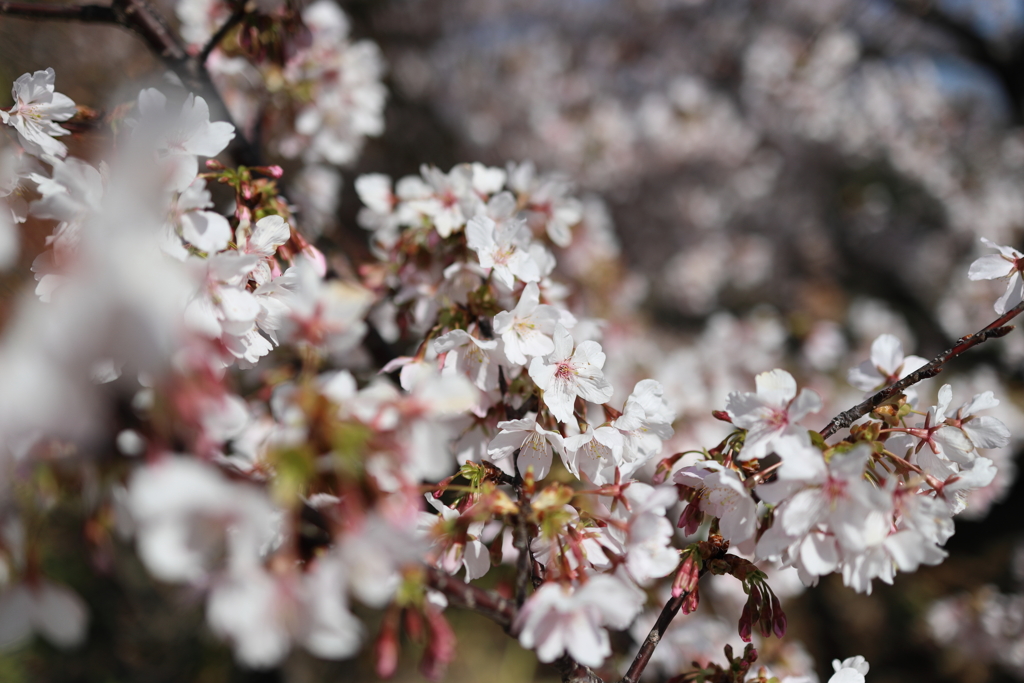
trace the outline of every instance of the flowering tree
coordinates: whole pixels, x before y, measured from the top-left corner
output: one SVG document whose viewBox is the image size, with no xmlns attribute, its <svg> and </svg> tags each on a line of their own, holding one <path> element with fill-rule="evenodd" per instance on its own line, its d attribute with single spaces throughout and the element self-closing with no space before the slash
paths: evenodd
<svg viewBox="0 0 1024 683">
<path fill-rule="evenodd" d="M 598 212 L 561 175 L 540 173 L 531 162 L 467 163 L 398 178 L 370 172 L 354 180 L 372 258 L 362 263 L 314 244 L 333 216 L 341 171 L 383 127 L 382 59 L 373 43 L 350 41 L 347 17 L 333 1 L 180 2 L 180 38 L 144 0 L 118 0 L 109 6 L 3 3 L 0 14 L 117 24 L 136 32 L 176 76 L 174 86 L 146 89 L 103 114 L 58 92 L 53 68 L 27 73 L 13 83 L 0 208 L 0 264 L 11 268 L 30 247 L 20 239 L 32 230 L 49 230 L 43 249 L 29 255 L 37 284 L 10 315 L 0 351 L 0 413 L 4 586 L 0 599 L 0 645 L 13 646 L 37 635 L 58 648 L 75 647 L 89 636 L 89 595 L 58 579 L 50 561 L 54 510 L 68 506 L 85 535 L 98 572 L 110 573 L 121 555 L 136 556 L 152 578 L 204 603 L 206 625 L 244 668 L 277 668 L 298 648 L 322 659 L 346 659 L 371 649 L 378 676 L 394 674 L 404 638 L 423 643 L 422 673 L 437 680 L 459 653 L 448 612 L 467 609 L 493 621 L 568 681 L 638 680 L 658 674 L 675 681 L 799 681 L 814 673 L 795 644 L 777 645 L 788 629 L 783 599 L 835 572 L 856 593 L 944 559 L 956 516 L 998 477 L 990 451 L 1010 444 L 1011 431 L 988 411 L 1000 405 L 992 390 L 939 389 L 933 405 L 921 400 L 914 387 L 978 344 L 1006 335 L 1024 306 L 1021 252 L 986 240 L 995 251 L 975 260 L 963 279 L 1006 279 L 993 321 L 930 360 L 905 354 L 899 337 L 883 332 L 847 380 L 867 396 L 816 430 L 805 425 L 844 397 L 804 388 L 784 369 L 740 373 L 719 403 L 707 392 L 694 406 L 717 423 L 701 445 L 666 394 L 672 372 L 646 377 L 636 356 L 646 332 L 612 305 L 600 321 L 601 294 L 626 285 Z M 833 683 L 864 681 L 869 664 L 860 656 L 834 662 Z M 732 357 L 758 353 L 733 327 L 716 351 Z"/>
</svg>

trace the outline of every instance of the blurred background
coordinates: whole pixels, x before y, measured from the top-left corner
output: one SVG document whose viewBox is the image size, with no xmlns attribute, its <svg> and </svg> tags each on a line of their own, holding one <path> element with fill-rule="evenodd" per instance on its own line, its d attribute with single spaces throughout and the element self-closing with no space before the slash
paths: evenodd
<svg viewBox="0 0 1024 683">
<path fill-rule="evenodd" d="M 724 427 L 709 418 L 730 390 L 751 390 L 755 373 L 784 366 L 826 397 L 826 410 L 806 423 L 816 429 L 862 396 L 845 382 L 846 370 L 866 358 L 872 340 L 883 331 L 898 335 L 907 353 L 930 357 L 991 321 L 1000 283 L 968 282 L 967 267 L 984 249 L 979 237 L 1024 249 L 1024 1 L 1010 0 L 350 0 L 339 3 L 352 20 L 351 37 L 377 43 L 387 63 L 385 129 L 342 174 L 341 199 L 320 240 L 325 248 L 341 250 L 356 265 L 371 259 L 352 182 L 360 173 L 412 174 L 422 165 L 533 160 L 540 171 L 564 173 L 584 201 L 585 241 L 559 255 L 564 274 L 585 283 L 584 304 L 593 315 L 608 319 L 604 344 L 622 385 L 640 373 L 660 379 L 679 414 L 677 449 L 717 444 Z M 872 665 L 868 681 L 1024 681 L 1024 485 L 1016 477 L 1018 452 L 1024 441 L 1024 333 L 1019 331 L 971 352 L 919 391 L 925 408 L 942 382 L 954 383 L 956 404 L 989 389 L 1003 402 L 995 412 L 1016 437 L 1005 451 L 987 453 L 1001 469 L 996 483 L 973 497 L 947 547 L 950 559 L 858 596 L 832 575 L 810 590 L 793 589 L 787 603 L 794 660 L 809 656 L 818 675 L 827 681 L 831 659 L 863 654 Z M 88 644 L 76 652 L 60 654 L 41 642 L 0 658 L 0 681 L 311 681 L 372 679 L 371 658 L 325 664 L 297 651 L 280 671 L 249 672 L 236 668 L 227 649 L 205 632 L 199 597 L 155 585 L 129 553 L 112 553 L 106 566 L 89 555 L 69 509 L 67 539 L 47 562 L 91 603 L 93 618 Z M 0 84 L 52 65 L 59 89 L 80 104 L 107 110 L 163 78 L 159 63 L 129 33 L 109 26 L 37 23 L 0 16 Z M 452 613 L 462 651 L 446 680 L 556 680 L 558 676 L 482 617 Z M 0 281 L 5 301 L 32 281 L 27 268 L 46 235 L 30 236 L 22 269 Z M 419 680 L 414 647 L 405 653 L 398 680 Z M 679 641 L 680 658 L 705 656 L 696 637 Z M 161 8 L 174 23 L 175 4 L 165 0 Z M 651 668 L 649 680 L 676 672 Z"/>
</svg>

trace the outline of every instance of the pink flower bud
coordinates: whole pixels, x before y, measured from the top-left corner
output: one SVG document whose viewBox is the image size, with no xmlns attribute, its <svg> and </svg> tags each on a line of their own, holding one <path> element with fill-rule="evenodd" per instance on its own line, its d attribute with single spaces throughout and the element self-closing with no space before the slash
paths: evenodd
<svg viewBox="0 0 1024 683">
<path fill-rule="evenodd" d="M 773 616 L 772 621 L 772 625 L 773 631 L 778 638 L 782 638 L 787 630 L 787 619 L 782 609 L 779 599 L 773 592 L 771 602 L 772 612 Z"/>
<path fill-rule="evenodd" d="M 677 524 L 677 528 L 682 528 L 687 535 L 695 534 L 703 520 L 703 515 L 699 508 L 699 500 L 693 500 L 684 509 Z"/>
<path fill-rule="evenodd" d="M 683 602 L 681 608 L 684 615 L 695 612 L 699 603 L 699 589 L 696 587 L 688 593 Z"/>
<path fill-rule="evenodd" d="M 454 659 L 456 642 L 455 634 L 441 611 L 429 606 L 424 612 L 429 630 L 429 634 L 427 646 L 420 664 L 420 671 L 428 680 L 437 681 L 442 678 L 449 663 Z"/>
<path fill-rule="evenodd" d="M 748 643 L 751 642 L 752 626 L 752 617 L 750 607 L 750 601 L 744 604 L 738 626 L 738 631 L 739 635 L 743 641 Z"/>
<path fill-rule="evenodd" d="M 685 592 L 689 592 L 695 589 L 698 583 L 700 576 L 700 568 L 692 553 L 689 553 L 680 565 L 678 569 L 672 585 L 672 597 L 678 597 Z"/>
<path fill-rule="evenodd" d="M 398 662 L 399 644 L 397 636 L 397 616 L 391 619 L 389 614 L 382 622 L 380 632 L 374 645 L 375 667 L 377 676 L 381 678 L 389 678 L 394 675 Z"/>
</svg>

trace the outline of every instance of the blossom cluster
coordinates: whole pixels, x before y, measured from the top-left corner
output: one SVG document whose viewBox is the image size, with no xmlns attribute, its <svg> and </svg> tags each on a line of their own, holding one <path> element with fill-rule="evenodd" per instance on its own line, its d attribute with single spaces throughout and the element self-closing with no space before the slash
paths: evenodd
<svg viewBox="0 0 1024 683">
<path fill-rule="evenodd" d="M 948 384 L 928 408 L 910 391 L 889 397 L 832 444 L 800 423 L 824 407 L 823 398 L 780 368 L 756 375 L 754 392 L 733 391 L 714 414 L 730 431 L 716 447 L 666 455 L 677 417 L 661 381 L 647 376 L 624 384 L 606 369 L 616 331 L 589 317 L 564 269 L 571 269 L 577 231 L 587 231 L 586 207 L 563 176 L 539 174 L 532 164 L 432 166 L 398 180 L 372 173 L 354 181 L 376 261 L 351 270 L 320 252 L 300 231 L 301 220 L 278 190 L 281 167 L 232 167 L 216 160 L 240 131 L 212 119 L 203 96 L 142 90 L 117 132 L 118 153 L 95 164 L 69 154 L 60 123 L 80 115 L 46 70 L 24 75 L 14 85 L 15 106 L 1 116 L 19 140 L 1 170 L 0 264 L 18 260 L 18 222 L 52 222 L 45 250 L 31 256 L 38 285 L 13 316 L 0 349 L 0 367 L 10 372 L 0 395 L 3 556 L 8 578 L 0 597 L 0 645 L 38 633 L 59 646 L 74 645 L 87 635 L 84 601 L 39 566 L 38 522 L 46 513 L 31 466 L 50 467 L 109 534 L 131 539 L 143 564 L 158 580 L 190 586 L 204 597 L 207 623 L 248 667 L 276 666 L 297 646 L 332 660 L 354 656 L 368 639 L 353 603 L 386 610 L 377 646 L 379 673 L 394 671 L 398 614 L 423 627 L 425 672 L 436 679 L 455 652 L 444 610 L 459 593 L 444 591 L 452 575 L 469 585 L 494 570 L 515 600 L 490 592 L 511 633 L 545 663 L 567 657 L 585 667 L 614 667 L 611 631 L 629 630 L 661 587 L 686 614 L 698 609 L 707 574 L 731 575 L 743 593 L 736 634 L 744 641 L 784 635 L 787 617 L 765 569 L 792 570 L 806 586 L 835 571 L 858 592 L 941 559 L 968 494 L 992 483 L 996 467 L 983 452 L 1009 444 L 1010 430 L 986 412 L 1000 404 L 990 390 L 955 404 Z M 379 131 L 383 95 L 373 49 L 346 43 L 347 23 L 335 5 L 320 0 L 301 13 L 310 44 L 294 53 L 247 23 L 236 48 L 262 54 L 265 80 L 274 68 L 295 100 L 294 135 L 282 137 L 277 151 L 313 162 L 351 162 L 363 137 Z M 872 344 L 870 359 L 849 372 L 850 385 L 870 394 L 926 366 L 885 333 Z M 995 307 L 1002 314 L 1020 301 L 1019 253 L 1004 247 L 971 268 L 972 279 L 1006 276 L 1011 286 Z M 857 657 L 834 664 L 833 683 L 863 682 L 868 664 Z M 727 646 L 732 671 L 753 671 L 754 647 L 735 658 Z M 290 6 L 271 2 L 258 9 L 288 25 Z M 219 16 L 215 0 L 201 13 L 183 3 L 183 18 Z M 186 35 L 197 44 L 213 33 L 192 25 Z M 726 671 L 707 663 L 700 676 Z"/>
</svg>

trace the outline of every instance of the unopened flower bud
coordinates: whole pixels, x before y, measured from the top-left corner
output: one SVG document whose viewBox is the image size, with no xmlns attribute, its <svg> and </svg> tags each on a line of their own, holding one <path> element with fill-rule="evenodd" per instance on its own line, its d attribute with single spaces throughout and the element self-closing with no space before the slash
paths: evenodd
<svg viewBox="0 0 1024 683">
<path fill-rule="evenodd" d="M 692 591 L 689 592 L 684 599 L 681 608 L 684 615 L 695 612 L 699 603 L 699 587 L 695 586 Z"/>
<path fill-rule="evenodd" d="M 700 576 L 700 566 L 693 553 L 688 553 L 678 569 L 672 585 L 672 597 L 678 597 L 684 593 L 692 591 L 696 589 Z"/>
</svg>

